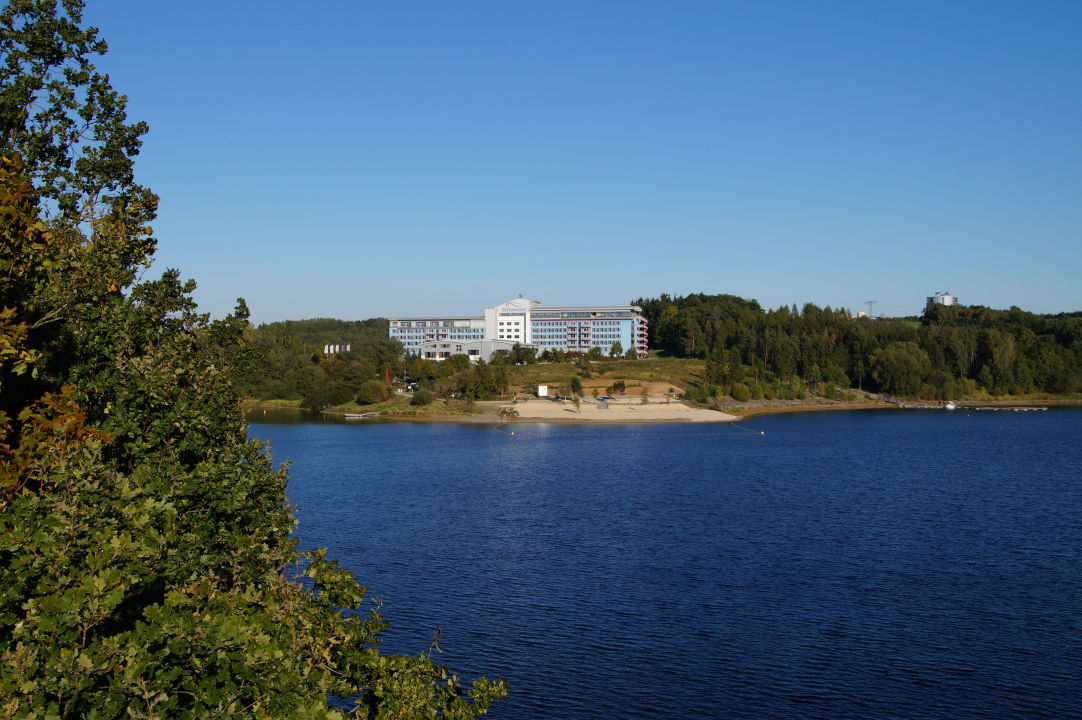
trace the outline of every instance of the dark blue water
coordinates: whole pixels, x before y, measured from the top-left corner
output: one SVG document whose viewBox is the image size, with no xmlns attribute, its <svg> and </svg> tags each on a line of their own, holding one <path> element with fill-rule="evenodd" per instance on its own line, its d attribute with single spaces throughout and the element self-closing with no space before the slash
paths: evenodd
<svg viewBox="0 0 1082 720">
<path fill-rule="evenodd" d="M 326 546 L 384 602 L 387 651 L 426 651 L 435 626 L 442 628 L 442 661 L 463 675 L 504 676 L 513 691 L 489 715 L 495 719 L 575 718 L 1082 718 L 1082 410 L 1055 410 L 1041 413 L 883 412 L 805 414 L 754 419 L 744 424 L 577 427 L 517 425 L 513 436 L 486 426 L 414 424 L 357 425 L 253 424 L 251 434 L 271 440 L 276 458 L 292 460 L 289 496 L 296 505 L 302 547 Z"/>
</svg>

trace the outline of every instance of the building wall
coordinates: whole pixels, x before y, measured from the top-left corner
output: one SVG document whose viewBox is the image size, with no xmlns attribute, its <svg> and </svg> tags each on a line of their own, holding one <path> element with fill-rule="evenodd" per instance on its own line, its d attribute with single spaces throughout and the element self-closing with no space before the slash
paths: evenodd
<svg viewBox="0 0 1082 720">
<path fill-rule="evenodd" d="M 410 318 L 392 318 L 389 323 L 389 337 L 402 343 L 407 352 L 417 353 L 423 343 L 434 341 L 455 341 L 460 342 L 485 340 L 485 327 L 484 318 L 455 317 L 412 317 Z"/>
<path fill-rule="evenodd" d="M 511 351 L 516 343 L 504 340 L 489 340 L 455 341 L 429 341 L 422 344 L 416 354 L 425 359 L 438 361 L 446 359 L 453 355 L 466 355 L 472 363 L 476 363 L 478 359 L 491 360 L 492 356 L 496 351 L 502 350 Z"/>
<path fill-rule="evenodd" d="M 647 350 L 644 337 L 640 339 L 639 327 L 645 328 L 645 322 L 632 311 L 621 311 L 610 309 L 603 313 L 592 312 L 593 317 L 574 317 L 581 314 L 578 309 L 560 312 L 556 309 L 545 309 L 539 316 L 536 312 L 531 319 L 531 332 L 534 345 L 541 349 L 558 349 L 577 352 L 586 352 L 595 346 L 608 353 L 614 343 L 619 342 L 624 351 L 634 347 L 644 355 Z"/>
<path fill-rule="evenodd" d="M 937 292 L 932 296 L 927 298 L 927 303 L 949 306 L 957 304 L 958 300 L 956 297 L 947 292 Z"/>
<path fill-rule="evenodd" d="M 389 336 L 403 343 L 407 352 L 419 353 L 423 343 L 450 342 L 500 341 L 532 346 L 541 351 L 555 349 L 584 353 L 595 347 L 607 354 L 615 341 L 619 343 L 625 352 L 633 346 L 642 357 L 648 353 L 647 325 L 640 308 L 632 306 L 596 307 L 545 307 L 532 300 L 517 298 L 487 309 L 481 318 L 391 318 Z"/>
</svg>

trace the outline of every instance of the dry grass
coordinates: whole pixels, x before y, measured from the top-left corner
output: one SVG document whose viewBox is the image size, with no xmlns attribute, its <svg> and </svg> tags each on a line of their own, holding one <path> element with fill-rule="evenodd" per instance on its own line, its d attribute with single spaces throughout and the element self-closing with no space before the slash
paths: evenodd
<svg viewBox="0 0 1082 720">
<path fill-rule="evenodd" d="M 703 360 L 667 358 L 640 360 L 608 360 L 591 363 L 591 378 L 581 378 L 584 395 L 592 395 L 595 389 L 602 395 L 617 381 L 624 381 L 627 394 L 640 394 L 644 385 L 650 395 L 663 395 L 669 392 L 680 393 L 699 382 L 705 364 Z M 512 391 L 522 394 L 534 394 L 538 385 L 547 385 L 555 388 L 554 392 L 569 394 L 571 378 L 580 374 L 580 367 L 575 363 L 540 364 L 515 367 Z"/>
</svg>

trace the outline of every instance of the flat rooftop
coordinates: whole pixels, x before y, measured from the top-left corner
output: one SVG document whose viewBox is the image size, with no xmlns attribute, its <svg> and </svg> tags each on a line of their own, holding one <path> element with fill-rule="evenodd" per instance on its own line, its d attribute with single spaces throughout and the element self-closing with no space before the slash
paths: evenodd
<svg viewBox="0 0 1082 720">
<path fill-rule="evenodd" d="M 408 316 L 410 317 L 401 316 L 391 317 L 387 319 L 390 321 L 403 321 L 426 320 L 436 320 L 440 321 L 455 320 L 475 320 L 484 321 L 484 316 L 437 316 L 428 315 L 424 316 Z"/>
</svg>

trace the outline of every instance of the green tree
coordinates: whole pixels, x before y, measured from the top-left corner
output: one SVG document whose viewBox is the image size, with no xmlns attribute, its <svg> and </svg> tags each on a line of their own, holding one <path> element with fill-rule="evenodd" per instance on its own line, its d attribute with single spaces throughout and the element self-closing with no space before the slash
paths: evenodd
<svg viewBox="0 0 1082 720">
<path fill-rule="evenodd" d="M 346 403 L 353 397 L 354 393 L 345 383 L 335 381 L 319 385 L 302 398 L 301 407 L 317 413 L 325 408 Z"/>
<path fill-rule="evenodd" d="M 683 355 L 687 357 L 700 357 L 703 353 L 703 347 L 701 330 L 697 322 L 691 316 L 685 316 L 682 322 L 680 340 L 680 349 Z"/>
<path fill-rule="evenodd" d="M 439 363 L 444 374 L 453 374 L 470 368 L 470 360 L 468 356 L 463 354 L 456 354 L 449 357 Z"/>
<path fill-rule="evenodd" d="M 573 395 L 582 395 L 583 390 L 582 382 L 578 375 L 571 376 L 570 385 L 570 390 Z"/>
<path fill-rule="evenodd" d="M 96 71 L 91 58 L 104 53 L 108 47 L 95 28 L 81 28 L 83 3 L 78 0 L 49 1 L 11 0 L 0 12 L 0 46 L 4 60 L 0 67 L 0 128 L 5 148 L 17 151 L 31 180 L 34 195 L 52 201 L 62 217 L 71 222 L 89 222 L 123 207 L 125 224 L 132 227 L 152 220 L 156 203 L 148 201 L 149 192 L 134 182 L 133 157 L 138 154 L 147 124 L 126 122 L 126 99 L 112 88 L 108 77 Z"/>
<path fill-rule="evenodd" d="M 411 379 L 417 381 L 434 379 L 439 375 L 434 363 L 428 360 L 420 358 L 416 358 L 409 364 L 409 375 Z"/>
<path fill-rule="evenodd" d="M 362 384 L 358 390 L 355 401 L 359 404 L 373 404 L 386 401 L 390 396 L 390 389 L 386 384 L 378 380 L 369 380 Z"/>
<path fill-rule="evenodd" d="M 609 353 L 610 357 L 618 357 L 622 356 L 624 352 L 622 344 L 620 341 L 615 341 L 612 345 Z"/>
<path fill-rule="evenodd" d="M 248 441 L 225 365 L 228 347 L 243 340 L 244 311 L 215 324 L 196 314 L 184 288 L 173 275 L 113 292 L 92 277 L 73 282 L 70 246 L 34 218 L 29 185 L 20 180 L 15 156 L 5 156 L 0 178 L 1 260 L 0 303 L 4 310 L 0 387 L 7 408 L 0 423 L 0 622 L 0 705 L 13 717 L 334 717 L 326 708 L 325 694 L 363 698 L 362 712 L 422 715 L 435 705 L 450 710 L 464 704 L 459 691 L 427 657 L 381 656 L 374 650 L 384 623 L 352 576 L 319 553 L 299 557 L 289 536 L 293 521 L 285 508 L 285 476 L 273 469 L 260 444 Z M 480 681 L 479 710 L 504 687 Z M 299 559 L 313 591 L 290 578 Z M 18 408 L 13 398 L 39 392 Z M 363 611 L 346 617 L 340 609 Z"/>
<path fill-rule="evenodd" d="M 513 362 L 521 364 L 532 364 L 536 362 L 537 358 L 537 353 L 536 348 L 529 346 L 524 346 L 516 342 L 512 348 Z"/>
<path fill-rule="evenodd" d="M 81 3 L 13 1 L 0 13 L 0 39 L 5 65 L 0 94 L 8 151 L 0 155 L 0 512 L 0 704 L 4 717 L 107 718 L 336 718 L 344 715 L 327 707 L 327 697 L 356 698 L 358 714 L 370 717 L 471 717 L 507 691 L 503 683 L 479 679 L 469 691 L 427 656 L 382 655 L 376 646 L 385 623 L 352 575 L 320 552 L 297 554 L 284 492 L 285 480 L 258 442 L 248 441 L 229 364 L 243 346 L 248 323 L 246 307 L 217 323 L 197 313 L 187 284 L 172 270 L 156 280 L 136 282 L 154 247 L 143 221 L 153 213 L 154 199 L 131 182 L 131 127 L 116 119 L 123 105 L 86 59 L 105 48 L 79 27 Z"/>
<path fill-rule="evenodd" d="M 930 365 L 927 355 L 914 343 L 895 342 L 876 352 L 871 358 L 872 372 L 874 378 L 882 390 L 893 395 L 916 395 L 920 390 L 923 379 L 930 369 Z"/>
</svg>

